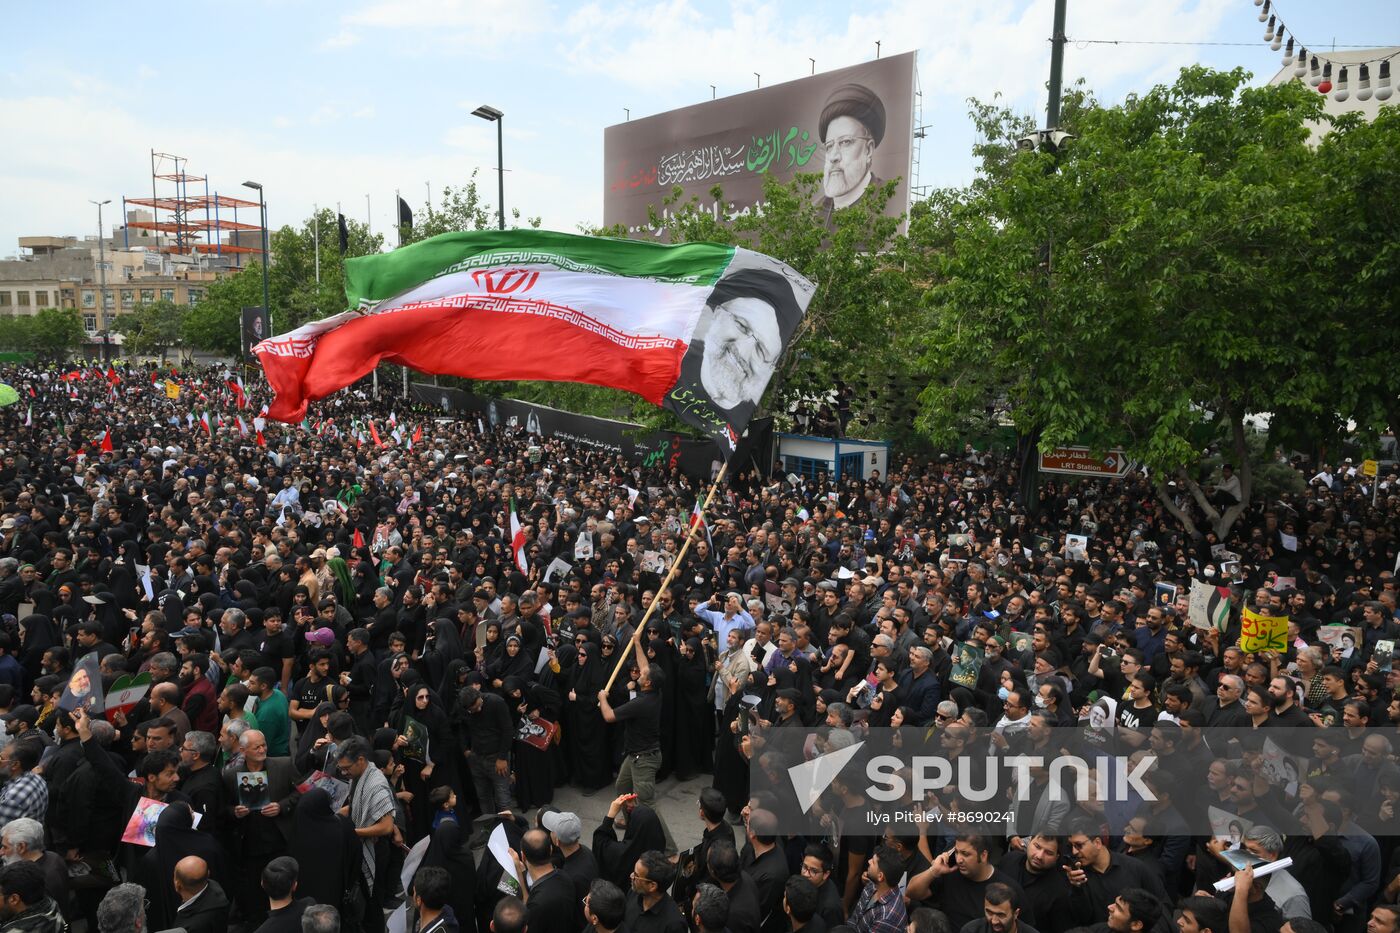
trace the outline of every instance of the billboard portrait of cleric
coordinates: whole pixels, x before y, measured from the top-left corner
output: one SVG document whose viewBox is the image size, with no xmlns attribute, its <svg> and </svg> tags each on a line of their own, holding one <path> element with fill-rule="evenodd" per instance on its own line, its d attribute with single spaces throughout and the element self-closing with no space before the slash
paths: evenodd
<svg viewBox="0 0 1400 933">
<path fill-rule="evenodd" d="M 767 257 L 741 250 L 725 275 L 716 283 L 699 317 L 681 366 L 680 378 L 667 399 L 667 406 L 733 449 L 758 404 L 816 289 L 812 283 Z"/>
<path fill-rule="evenodd" d="M 819 118 L 819 134 L 824 160 L 822 185 L 825 222 L 830 225 L 833 211 L 854 204 L 869 190 L 883 184 L 873 171 L 874 155 L 884 137 L 886 126 L 886 109 L 879 96 L 862 84 L 849 83 L 837 87 L 828 97 Z"/>
</svg>

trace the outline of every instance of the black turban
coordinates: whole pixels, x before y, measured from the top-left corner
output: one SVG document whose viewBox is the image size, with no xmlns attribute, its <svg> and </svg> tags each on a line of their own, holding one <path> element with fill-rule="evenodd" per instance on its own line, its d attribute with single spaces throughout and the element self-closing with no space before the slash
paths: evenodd
<svg viewBox="0 0 1400 933">
<path fill-rule="evenodd" d="M 792 286 L 783 275 L 772 270 L 745 268 L 725 276 L 718 281 L 707 301 L 708 307 L 715 308 L 737 298 L 756 298 L 770 305 L 774 310 L 784 346 L 799 324 L 803 312 L 796 299 Z"/>
<path fill-rule="evenodd" d="M 819 122 L 819 134 L 823 142 L 827 141 L 827 129 L 832 120 L 842 116 L 853 117 L 867 129 L 875 146 L 881 144 L 886 126 L 886 115 L 884 105 L 878 96 L 865 86 L 853 83 L 840 86 L 833 91 L 822 111 Z"/>
</svg>

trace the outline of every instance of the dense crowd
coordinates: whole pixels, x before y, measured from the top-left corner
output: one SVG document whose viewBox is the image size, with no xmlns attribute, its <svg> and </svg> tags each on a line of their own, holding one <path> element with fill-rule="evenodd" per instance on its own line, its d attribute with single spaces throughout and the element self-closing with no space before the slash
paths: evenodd
<svg viewBox="0 0 1400 933">
<path fill-rule="evenodd" d="M 417 406 L 356 386 L 316 405 L 302 426 L 263 422 L 264 393 L 227 372 L 106 367 L 0 372 L 21 398 L 0 413 L 0 855 L 0 931 L 291 930 L 442 930 L 665 933 L 1153 931 L 1392 933 L 1400 928 L 1400 881 L 1394 859 L 1400 778 L 1390 737 L 1400 717 L 1395 668 L 1398 487 L 1363 476 L 1352 463 L 1295 463 L 1307 490 L 1251 503 L 1224 538 L 1188 536 L 1147 479 L 1042 481 L 1037 503 L 1020 502 L 1010 462 L 974 452 L 891 461 L 890 475 L 836 481 L 735 462 L 700 525 L 691 517 L 709 479 Z M 788 726 L 811 728 L 819 750 L 844 748 L 880 726 L 918 727 L 944 754 L 1006 767 L 1093 719 L 1126 754 L 1156 753 L 1147 779 L 1157 799 L 1120 815 L 1079 796 L 1053 802 L 1038 768 L 1013 825 L 849 832 L 867 802 L 857 781 L 838 776 L 813 807 L 826 832 L 796 833 L 780 819 L 791 791 L 780 777 L 761 780 L 763 736 Z M 681 851 L 655 803 L 658 782 L 713 774 L 692 812 L 701 843 Z M 1240 650 L 1242 611 L 1290 619 L 1278 650 Z M 578 815 L 551 806 L 561 786 L 615 798 L 590 838 Z M 1188 607 L 1192 580 L 1223 587 L 1234 605 L 1219 625 L 1196 625 Z M 1212 501 L 1227 507 L 1241 491 L 1228 469 L 1210 485 Z M 983 811 L 953 788 L 920 805 Z M 1214 810 L 1229 816 L 1220 834 L 1197 831 Z M 1209 526 L 1184 487 L 1176 503 Z"/>
</svg>

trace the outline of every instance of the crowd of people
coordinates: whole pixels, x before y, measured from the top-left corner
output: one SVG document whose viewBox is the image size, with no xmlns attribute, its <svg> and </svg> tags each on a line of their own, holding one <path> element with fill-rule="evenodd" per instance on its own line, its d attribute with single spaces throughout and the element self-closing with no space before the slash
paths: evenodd
<svg viewBox="0 0 1400 933">
<path fill-rule="evenodd" d="M 1037 502 L 1021 502 L 1011 461 L 972 451 L 892 460 L 888 476 L 792 478 L 780 465 L 733 464 L 700 523 L 692 517 L 710 479 L 408 403 L 358 385 L 316 404 L 301 426 L 262 421 L 266 391 L 225 371 L 90 367 L 0 372 L 21 401 L 0 411 L 0 931 L 295 930 L 696 933 L 1046 931 L 1392 933 L 1400 928 L 1400 880 L 1394 860 L 1400 781 L 1391 738 L 1400 720 L 1395 536 L 1400 488 L 1343 463 L 1294 462 L 1306 489 L 1251 503 L 1223 537 L 1188 535 L 1148 479 L 1042 481 Z M 851 830 L 870 802 L 844 773 L 811 805 L 823 832 L 796 831 L 784 818 L 791 786 L 765 771 L 764 736 L 789 726 L 812 730 L 816 750 L 841 749 L 887 726 L 915 728 L 946 755 L 1007 767 L 1068 729 L 1097 730 L 1128 755 L 1156 755 L 1146 779 L 1156 798 L 1118 815 L 1082 795 L 1052 801 L 1044 768 L 1000 808 L 1025 816 L 1002 827 L 922 823 L 876 836 Z M 658 783 L 712 775 L 687 818 L 700 844 L 682 849 L 657 803 Z M 1241 650 L 1241 613 L 1288 618 L 1287 635 L 1267 650 Z M 612 801 L 593 834 L 553 800 L 564 785 Z M 1218 586 L 1228 615 L 1203 627 L 1189 609 L 1192 581 Z M 953 787 L 917 804 L 952 812 L 993 809 Z M 1178 506 L 1202 517 L 1184 488 Z"/>
</svg>

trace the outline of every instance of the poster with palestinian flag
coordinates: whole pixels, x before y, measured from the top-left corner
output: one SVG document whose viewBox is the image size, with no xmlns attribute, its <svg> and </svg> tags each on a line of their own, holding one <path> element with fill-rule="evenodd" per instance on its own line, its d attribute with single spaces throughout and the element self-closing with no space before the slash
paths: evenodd
<svg viewBox="0 0 1400 933">
<path fill-rule="evenodd" d="M 1231 591 L 1229 587 L 1215 586 L 1193 579 L 1191 583 L 1188 608 L 1188 618 L 1191 625 L 1199 629 L 1208 630 L 1213 629 L 1223 634 L 1228 626 L 1230 614 L 1230 605 Z"/>
<path fill-rule="evenodd" d="M 260 342 L 253 348 L 276 395 L 268 416 L 287 422 L 300 421 L 310 401 L 324 398 L 369 373 L 381 359 L 428 373 L 487 380 L 534 380 L 588 383 L 625 390 L 667 409 L 716 440 L 725 459 L 733 453 L 817 287 L 784 263 L 742 248 L 705 243 L 672 245 L 529 230 L 448 233 L 383 254 L 350 259 L 346 264 L 347 311 Z"/>
</svg>

